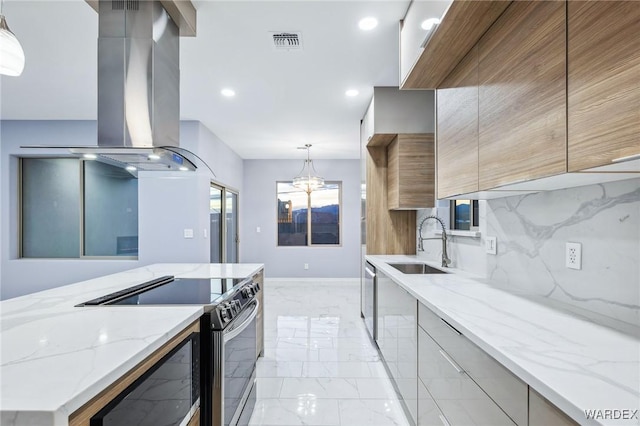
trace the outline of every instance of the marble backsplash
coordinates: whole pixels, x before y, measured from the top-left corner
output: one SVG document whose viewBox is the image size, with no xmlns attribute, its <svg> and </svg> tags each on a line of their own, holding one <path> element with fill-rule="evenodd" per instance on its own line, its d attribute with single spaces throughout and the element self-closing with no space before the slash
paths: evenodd
<svg viewBox="0 0 640 426">
<path fill-rule="evenodd" d="M 453 238 L 449 244 L 450 255 L 457 267 L 486 277 L 492 285 L 529 293 L 565 303 L 635 325 L 640 326 L 640 178 L 623 181 L 511 197 L 481 202 L 480 223 L 481 239 Z M 565 268 L 565 245 L 568 241 L 582 243 L 582 270 L 576 270 Z M 497 236 L 497 255 L 487 255 L 484 250 L 485 236 Z M 435 260 L 439 258 L 440 250 L 431 240 L 421 256 Z M 442 217 L 449 214 L 440 206 L 437 213 Z M 419 217 L 435 212 L 426 209 Z"/>
</svg>

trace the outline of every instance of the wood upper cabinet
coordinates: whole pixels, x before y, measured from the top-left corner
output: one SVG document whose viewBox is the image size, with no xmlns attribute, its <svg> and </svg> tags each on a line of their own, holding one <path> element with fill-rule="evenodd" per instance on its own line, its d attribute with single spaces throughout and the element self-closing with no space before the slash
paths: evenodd
<svg viewBox="0 0 640 426">
<path fill-rule="evenodd" d="M 478 65 L 479 81 L 479 190 L 490 189 L 517 182 L 551 176 L 566 172 L 566 58 L 565 3 L 560 1 L 524 1 L 513 2 L 481 39 L 478 44 L 479 61 Z"/>
<path fill-rule="evenodd" d="M 633 1 L 568 1 L 568 171 L 576 171 L 610 164 L 614 159 L 640 154 L 640 3 Z M 618 170 L 626 170 L 623 162 Z"/>
<path fill-rule="evenodd" d="M 478 191 L 478 49 L 476 45 L 445 80 L 437 92 L 437 198 L 442 199 L 456 195 Z"/>
<path fill-rule="evenodd" d="M 434 134 L 398 134 L 387 148 L 388 173 L 387 178 L 387 198 L 388 208 L 392 210 L 401 209 L 413 209 L 435 207 L 434 180 L 435 175 L 434 142 Z"/>
<path fill-rule="evenodd" d="M 387 147 L 377 146 L 368 146 L 366 152 L 366 254 L 416 254 L 416 210 L 393 211 L 388 209 L 387 198 L 388 169 L 387 164 Z"/>
</svg>

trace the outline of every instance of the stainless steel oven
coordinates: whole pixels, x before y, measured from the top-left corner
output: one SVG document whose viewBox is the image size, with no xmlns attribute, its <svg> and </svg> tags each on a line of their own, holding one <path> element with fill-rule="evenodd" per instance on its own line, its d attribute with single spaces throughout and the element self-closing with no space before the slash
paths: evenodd
<svg viewBox="0 0 640 426">
<path fill-rule="evenodd" d="M 220 426 L 241 425 L 239 421 L 243 410 L 252 411 L 255 404 L 255 375 L 257 345 L 256 326 L 256 318 L 259 304 L 258 300 L 253 300 L 233 321 L 226 329 L 213 331 L 214 364 L 213 391 L 213 407 L 214 413 L 213 426 Z"/>
<path fill-rule="evenodd" d="M 199 386 L 200 426 L 244 426 L 248 424 L 255 402 L 256 383 L 255 369 L 257 357 L 257 318 L 259 303 L 257 296 L 261 286 L 250 278 L 242 279 L 212 278 L 200 279 L 177 278 L 166 276 L 85 302 L 82 306 L 102 305 L 119 306 L 158 305 L 203 305 L 204 313 L 200 319 L 199 349 L 192 349 L 199 353 L 198 359 L 199 380 L 194 380 Z M 191 375 L 198 378 L 198 372 Z M 181 423 L 166 423 L 172 425 Z"/>
</svg>

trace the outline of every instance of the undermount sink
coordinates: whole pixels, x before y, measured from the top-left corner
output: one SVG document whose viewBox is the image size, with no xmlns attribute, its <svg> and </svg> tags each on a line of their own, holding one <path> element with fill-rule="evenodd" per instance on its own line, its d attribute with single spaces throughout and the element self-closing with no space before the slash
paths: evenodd
<svg viewBox="0 0 640 426">
<path fill-rule="evenodd" d="M 443 274 L 447 273 L 447 272 L 431 267 L 423 263 L 388 263 L 388 265 L 393 267 L 405 274 Z"/>
</svg>

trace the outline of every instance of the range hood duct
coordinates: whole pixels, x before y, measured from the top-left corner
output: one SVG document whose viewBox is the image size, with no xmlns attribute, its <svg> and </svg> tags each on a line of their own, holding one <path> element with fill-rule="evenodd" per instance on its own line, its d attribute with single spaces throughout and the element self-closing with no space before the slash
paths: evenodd
<svg viewBox="0 0 640 426">
<path fill-rule="evenodd" d="M 179 59 L 179 30 L 159 1 L 133 0 L 99 0 L 98 76 L 98 147 L 124 147 L 147 148 L 179 145 L 179 86 L 180 82 Z"/>
<path fill-rule="evenodd" d="M 179 154 L 180 81 L 179 58 L 179 29 L 159 1 L 133 0 L 99 0 L 98 70 L 98 148 L 96 153 L 101 160 L 114 164 L 118 162 L 138 170 L 195 170 L 195 164 Z"/>
</svg>

